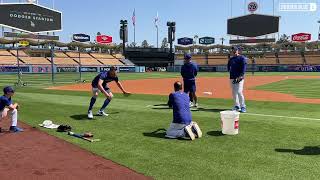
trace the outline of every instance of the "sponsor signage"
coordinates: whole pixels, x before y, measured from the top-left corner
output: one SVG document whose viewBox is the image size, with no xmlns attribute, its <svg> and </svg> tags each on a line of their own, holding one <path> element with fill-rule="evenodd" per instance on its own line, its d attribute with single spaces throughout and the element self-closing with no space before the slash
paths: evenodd
<svg viewBox="0 0 320 180">
<path fill-rule="evenodd" d="M 112 37 L 111 36 L 103 35 L 99 35 L 97 36 L 96 37 L 96 42 L 102 44 L 107 44 L 112 43 Z"/>
<path fill-rule="evenodd" d="M 257 12 L 258 6 L 257 2 L 250 2 L 248 5 L 248 10 L 250 13 L 254 13 L 256 10 Z"/>
<path fill-rule="evenodd" d="M 0 4 L 0 25 L 3 26 L 21 31 L 32 33 L 49 32 L 54 31 L 58 31 L 62 30 L 62 16 L 61 12 L 54 10 L 35 4 L 26 3 L 24 4 L 22 3 L 16 4 Z"/>
<path fill-rule="evenodd" d="M 43 66 L 36 65 L 38 66 L 32 66 L 32 72 L 35 73 L 47 73 L 51 72 L 51 67 L 49 66 L 41 65 Z"/>
<path fill-rule="evenodd" d="M 57 67 L 57 72 L 77 72 L 77 67 Z"/>
<path fill-rule="evenodd" d="M 210 45 L 210 44 L 214 44 L 215 42 L 215 38 L 211 37 L 201 37 L 203 38 L 199 38 L 199 44 Z"/>
<path fill-rule="evenodd" d="M 200 66 L 199 68 L 199 72 L 216 72 L 216 67 L 204 66 Z"/>
<path fill-rule="evenodd" d="M 81 72 L 97 72 L 98 68 L 97 70 L 97 67 L 81 67 Z"/>
<path fill-rule="evenodd" d="M 135 72 L 135 67 L 119 67 L 118 70 L 119 68 L 119 72 Z"/>
<path fill-rule="evenodd" d="M 100 72 L 107 71 L 109 71 L 111 67 L 100 67 Z M 119 72 L 119 68 L 117 66 L 117 72 Z"/>
<path fill-rule="evenodd" d="M 51 40 L 59 40 L 59 36 L 54 36 L 42 35 L 32 34 L 18 33 L 8 32 L 4 32 L 4 37 L 8 37 L 21 38 L 36 39 Z"/>
<path fill-rule="evenodd" d="M 16 66 L 0 66 L 0 72 L 9 72 L 7 73 L 12 72 L 18 72 L 18 67 Z M 20 66 L 20 72 L 29 72 L 29 67 L 27 66 Z"/>
<path fill-rule="evenodd" d="M 24 47 L 29 45 L 29 42 L 27 41 L 19 41 L 19 45 L 21 46 L 25 46 Z"/>
<path fill-rule="evenodd" d="M 86 34 L 73 34 L 73 39 L 72 37 L 73 41 L 80 42 L 86 42 L 90 41 L 90 36 Z"/>
<path fill-rule="evenodd" d="M 179 38 L 178 40 L 178 44 L 183 45 L 189 45 L 193 44 L 193 40 L 194 39 L 185 37 L 183 38 Z"/>
<path fill-rule="evenodd" d="M 293 40 L 291 41 L 301 42 L 305 42 L 311 40 L 311 34 L 307 33 L 300 33 L 292 35 L 291 39 Z"/>
</svg>

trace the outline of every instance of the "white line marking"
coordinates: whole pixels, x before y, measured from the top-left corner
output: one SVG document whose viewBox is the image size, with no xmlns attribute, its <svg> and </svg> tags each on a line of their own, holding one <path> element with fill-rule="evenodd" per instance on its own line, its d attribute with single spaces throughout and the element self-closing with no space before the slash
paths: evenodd
<svg viewBox="0 0 320 180">
<path fill-rule="evenodd" d="M 145 107 L 151 107 L 153 105 L 148 105 Z"/>
<path fill-rule="evenodd" d="M 257 116 L 272 117 L 284 118 L 295 119 L 302 119 L 307 120 L 320 121 L 320 119 L 315 118 L 311 118 L 297 117 L 286 116 L 272 115 L 262 114 L 248 113 L 244 113 L 241 115 L 250 115 Z"/>
</svg>

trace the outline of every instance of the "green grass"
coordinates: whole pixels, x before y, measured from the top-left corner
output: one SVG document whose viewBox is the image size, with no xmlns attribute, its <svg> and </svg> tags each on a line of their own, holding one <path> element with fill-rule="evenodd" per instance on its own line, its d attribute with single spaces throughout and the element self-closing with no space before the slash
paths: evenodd
<svg viewBox="0 0 320 180">
<path fill-rule="evenodd" d="M 143 79 L 156 78 L 172 78 L 181 77 L 180 73 L 174 72 L 171 73 L 167 72 L 155 72 L 151 73 L 118 73 L 121 80 Z M 28 86 L 37 87 L 44 87 L 52 85 L 52 74 L 26 74 L 26 73 L 21 76 L 23 82 L 27 82 Z M 55 85 L 67 84 L 74 83 L 81 78 L 80 77 L 79 73 L 58 73 L 54 75 Z M 307 76 L 314 75 L 318 75 L 318 73 L 312 72 L 303 72 L 299 73 L 289 72 L 269 72 L 267 73 L 263 72 L 255 73 L 255 76 L 275 76 L 282 75 L 280 76 L 303 75 Z M 7 85 L 11 85 L 17 82 L 17 74 L 0 74 L 1 79 L 0 84 L 2 86 Z M 227 77 L 229 73 L 223 72 L 200 72 L 198 77 Z M 98 73 L 82 73 L 82 80 L 91 81 Z M 247 76 L 251 76 L 251 73 L 247 73 Z"/>
<path fill-rule="evenodd" d="M 320 98 L 319 88 L 320 86 L 320 80 L 318 79 L 289 79 L 287 80 L 281 81 L 257 87 L 255 87 L 255 89 L 260 90 L 264 90 L 278 92 L 287 94 L 291 94 L 297 97 L 304 98 Z"/>
<path fill-rule="evenodd" d="M 320 121 L 314 120 L 292 119 L 288 118 L 264 117 L 247 114 L 240 114 L 240 134 L 235 136 L 220 136 L 220 119 L 219 111 L 231 108 L 232 100 L 216 99 L 208 99 L 200 98 L 201 110 L 192 112 L 193 119 L 199 124 L 204 134 L 203 138 L 193 141 L 164 139 L 164 130 L 152 133 L 159 129 L 168 128 L 172 118 L 172 110 L 157 105 L 166 103 L 168 97 L 155 95 L 134 95 L 127 97 L 117 94 L 108 107 L 109 118 L 97 117 L 93 120 L 86 120 L 86 112 L 90 97 L 88 92 L 76 92 L 39 89 L 40 86 L 18 88 L 14 101 L 21 103 L 20 119 L 32 126 L 36 126 L 46 119 L 50 119 L 59 124 L 65 123 L 70 124 L 75 132 L 91 131 L 102 141 L 95 143 L 89 143 L 80 139 L 71 137 L 63 133 L 58 133 L 52 130 L 40 129 L 50 134 L 66 140 L 90 151 L 156 179 L 269 179 L 317 179 L 319 175 L 320 145 L 319 140 L 320 130 Z M 248 101 L 247 104 L 249 113 L 304 117 L 320 119 L 320 105 Z M 179 77 L 178 73 L 146 73 L 144 74 L 120 74 L 122 79 Z M 98 99 L 94 110 L 97 111 L 104 99 L 101 95 Z M 203 76 L 227 76 L 223 73 L 204 73 Z M 0 84 L 6 84 L 1 77 Z M 277 152 L 295 150 L 295 152 Z M 94 75 L 88 74 L 88 78 Z M 315 84 L 319 89 L 319 85 Z"/>
</svg>

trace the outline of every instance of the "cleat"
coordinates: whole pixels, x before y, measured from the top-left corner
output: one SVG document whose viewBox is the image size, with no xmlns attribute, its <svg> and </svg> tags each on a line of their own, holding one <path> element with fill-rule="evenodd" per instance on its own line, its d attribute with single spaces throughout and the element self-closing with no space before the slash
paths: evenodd
<svg viewBox="0 0 320 180">
<path fill-rule="evenodd" d="M 238 112 L 245 113 L 247 112 L 246 107 L 241 107 L 241 110 Z"/>
<path fill-rule="evenodd" d="M 196 122 L 192 122 L 192 130 L 196 136 L 197 138 L 201 138 L 202 136 L 202 132 L 200 128 Z"/>
<path fill-rule="evenodd" d="M 12 132 L 17 133 L 19 132 L 23 132 L 24 130 L 23 129 L 16 126 L 10 126 L 9 130 Z"/>
<path fill-rule="evenodd" d="M 233 106 L 235 107 L 231 110 L 236 111 L 240 111 L 241 110 L 239 106 Z"/>
<path fill-rule="evenodd" d="M 193 132 L 192 131 L 191 125 L 189 125 L 184 128 L 185 134 L 185 136 L 190 138 L 192 140 L 196 139 L 195 138 L 195 136 Z"/>
<path fill-rule="evenodd" d="M 89 111 L 88 114 L 88 119 L 93 119 L 93 115 L 92 111 Z"/>
<path fill-rule="evenodd" d="M 97 115 L 102 116 L 109 116 L 109 114 L 108 114 L 103 111 L 98 111 Z"/>
</svg>

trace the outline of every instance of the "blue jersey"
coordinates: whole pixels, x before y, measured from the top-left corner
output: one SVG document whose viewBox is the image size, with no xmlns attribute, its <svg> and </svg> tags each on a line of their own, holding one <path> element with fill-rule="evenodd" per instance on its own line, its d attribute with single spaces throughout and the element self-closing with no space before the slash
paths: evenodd
<svg viewBox="0 0 320 180">
<path fill-rule="evenodd" d="M 189 105 L 189 97 L 186 93 L 178 91 L 177 92 L 171 93 L 169 96 L 169 98 L 168 105 L 173 108 L 173 123 L 185 124 L 189 125 L 191 123 L 192 119 L 192 118 Z"/>
<path fill-rule="evenodd" d="M 0 111 L 2 111 L 6 106 L 10 106 L 12 103 L 12 102 L 11 98 L 7 98 L 6 96 L 1 96 L 0 99 Z"/>
<path fill-rule="evenodd" d="M 198 68 L 196 64 L 192 62 L 188 63 L 185 63 L 181 68 L 181 76 L 182 76 L 184 80 L 195 80 L 196 75 L 197 77 Z"/>
<path fill-rule="evenodd" d="M 105 71 L 103 72 L 102 72 L 95 77 L 92 82 L 92 87 L 94 88 L 98 88 L 98 83 L 100 79 L 103 80 L 103 84 L 102 85 L 104 88 L 107 87 L 107 83 L 112 82 L 110 81 L 114 81 L 118 82 L 118 78 L 117 76 L 115 77 L 110 77 L 109 72 L 110 71 Z"/>
<path fill-rule="evenodd" d="M 246 69 L 247 62 L 246 61 L 246 57 L 242 56 L 234 56 L 230 58 L 228 62 L 228 70 L 230 73 L 230 79 L 236 79 L 237 77 L 244 76 Z"/>
</svg>

